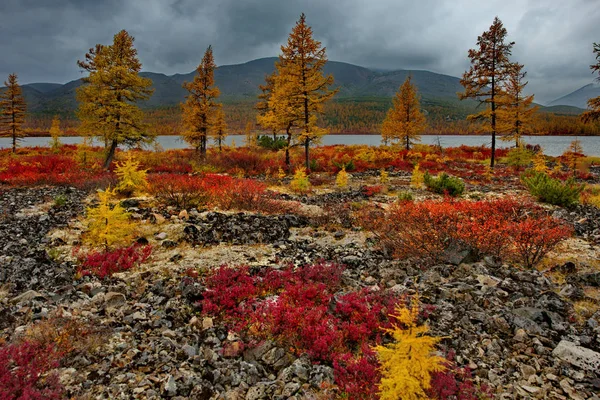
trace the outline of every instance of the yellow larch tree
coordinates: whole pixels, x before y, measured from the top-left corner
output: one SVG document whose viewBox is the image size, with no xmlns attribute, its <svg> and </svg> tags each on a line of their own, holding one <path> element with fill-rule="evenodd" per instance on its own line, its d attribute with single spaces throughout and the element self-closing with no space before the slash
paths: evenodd
<svg viewBox="0 0 600 400">
<path fill-rule="evenodd" d="M 285 125 L 280 124 L 275 116 L 269 104 L 275 85 L 276 71 L 271 74 L 265 76 L 265 85 L 258 85 L 261 92 L 258 96 L 259 100 L 255 106 L 255 108 L 258 112 L 257 117 L 257 124 L 271 132 L 273 136 L 273 140 L 276 141 L 278 131 L 285 129 Z"/>
<path fill-rule="evenodd" d="M 224 140 L 227 135 L 227 126 L 225 118 L 225 114 L 222 105 L 216 108 L 213 117 L 214 121 L 210 128 L 210 135 L 213 137 L 214 143 L 218 145 L 220 153 L 222 150 L 222 144 Z"/>
<path fill-rule="evenodd" d="M 498 132 L 497 120 L 498 97 L 502 92 L 502 86 L 508 75 L 510 63 L 509 57 L 511 53 L 514 42 L 505 42 L 507 32 L 499 18 L 495 17 L 492 26 L 477 39 L 477 49 L 470 49 L 468 53 L 471 64 L 470 70 L 464 73 L 460 82 L 466 91 L 458 94 L 461 100 L 469 98 L 475 99 L 487 107 L 477 114 L 469 115 L 468 119 L 473 120 L 480 119 L 487 122 L 486 126 L 491 134 L 491 156 L 490 165 L 493 169 L 495 162 L 496 136 Z"/>
<path fill-rule="evenodd" d="M 523 69 L 524 65 L 517 63 L 512 63 L 509 67 L 508 76 L 501 93 L 498 97 L 497 122 L 497 129 L 499 133 L 502 133 L 501 140 L 508 141 L 514 141 L 516 147 L 520 147 L 522 143 L 521 137 L 532 132 L 532 120 L 539 107 L 532 105 L 534 99 L 534 95 L 525 96 L 524 89 L 528 82 L 524 81 L 526 73 Z"/>
<path fill-rule="evenodd" d="M 589 99 L 587 103 L 588 105 L 588 110 L 583 113 L 581 117 L 584 122 L 600 121 L 600 96 L 593 98 Z M 590 69 L 594 72 L 598 72 L 600 74 L 600 43 L 593 43 L 593 51 L 596 55 L 595 57 L 597 61 L 596 64 L 590 65 Z M 600 81 L 600 75 L 597 79 Z"/>
<path fill-rule="evenodd" d="M 209 46 L 206 51 L 201 62 L 196 69 L 197 73 L 192 82 L 186 82 L 182 85 L 189 93 L 186 97 L 186 101 L 181 104 L 185 129 L 183 136 L 184 140 L 196 149 L 200 154 L 203 159 L 206 157 L 207 143 L 207 136 L 211 128 L 213 120 L 212 115 L 220 106 L 216 101 L 220 94 L 219 89 L 215 86 L 214 73 L 216 66 L 213 55 L 212 46 Z"/>
<path fill-rule="evenodd" d="M 244 132 L 245 136 L 245 145 L 251 148 L 256 146 L 257 144 L 257 139 L 254 130 L 254 123 L 250 121 L 249 120 L 246 124 Z"/>
<path fill-rule="evenodd" d="M 62 136 L 62 132 L 60 128 L 60 120 L 58 116 L 54 116 L 49 133 L 51 137 L 51 143 L 50 141 L 51 148 L 55 151 L 59 149 L 61 145 L 60 140 L 60 136 Z"/>
<path fill-rule="evenodd" d="M 0 136 L 12 137 L 12 152 L 15 153 L 18 143 L 25 135 L 22 126 L 24 122 L 26 109 L 26 104 L 22 94 L 22 90 L 18 82 L 17 74 L 9 74 L 8 80 L 4 82 L 5 88 L 0 94 Z"/>
<path fill-rule="evenodd" d="M 311 27 L 306 25 L 306 16 L 302 13 L 288 38 L 287 44 L 281 47 L 282 53 L 276 63 L 277 71 L 273 99 L 283 101 L 282 114 L 302 117 L 296 121 L 293 117 L 296 128 L 296 141 L 304 146 L 306 168 L 309 169 L 309 148 L 311 144 L 327 133 L 327 130 L 317 126 L 318 116 L 323 113 L 323 104 L 334 96 L 337 91 L 329 89 L 333 84 L 333 75 L 323 76 L 323 69 L 327 61 L 326 50 L 319 41 L 314 40 Z"/>
<path fill-rule="evenodd" d="M 425 129 L 427 125 L 425 116 L 421 110 L 419 99 L 416 87 L 412 84 L 410 74 L 399 89 L 393 100 L 393 107 L 389 109 L 381 127 L 382 138 L 385 144 L 397 141 L 404 145 L 408 151 L 412 143 L 420 141 L 420 135 Z"/>
<path fill-rule="evenodd" d="M 264 113 L 258 113 L 257 122 L 262 126 L 273 131 L 284 130 L 286 138 L 285 157 L 285 163 L 289 172 L 291 167 L 290 156 L 290 152 L 291 148 L 301 144 L 297 139 L 294 132 L 304 119 L 303 109 L 296 106 L 296 100 L 288 94 L 287 80 L 283 77 L 279 76 L 277 69 L 271 77 L 273 82 L 273 86 L 265 95 L 268 99 Z"/>
<path fill-rule="evenodd" d="M 434 354 L 436 344 L 443 338 L 427 336 L 429 329 L 427 325 L 418 325 L 419 303 L 418 296 L 414 296 L 410 307 L 397 306 L 395 313 L 390 316 L 396 320 L 392 329 L 385 329 L 393 337 L 394 342 L 387 345 L 377 345 L 375 349 L 381 364 L 380 370 L 382 376 L 379 386 L 380 400 L 414 400 L 429 399 L 425 391 L 430 388 L 431 373 L 445 371 L 447 362 L 444 358 Z"/>
<path fill-rule="evenodd" d="M 130 220 L 129 215 L 119 203 L 111 207 L 111 201 L 114 196 L 114 191 L 108 189 L 103 192 L 97 192 L 100 200 L 98 207 L 87 209 L 85 221 L 84 222 L 87 227 L 86 231 L 83 236 L 84 242 L 93 246 L 102 246 L 106 249 L 116 246 L 128 245 L 133 239 L 136 228 L 136 225 Z"/>
<path fill-rule="evenodd" d="M 85 84 L 77 89 L 77 99 L 79 103 L 77 114 L 82 123 L 79 129 L 82 133 L 90 133 L 101 137 L 107 146 L 107 151 L 103 168 L 108 169 L 113 159 L 116 149 L 120 144 L 135 145 L 141 142 L 151 143 L 154 135 L 148 130 L 148 125 L 143 123 L 143 112 L 135 105 L 137 101 L 149 99 L 153 92 L 151 88 L 152 81 L 139 75 L 142 65 L 137 56 L 137 50 L 133 47 L 134 39 L 127 31 L 123 30 L 114 36 L 112 45 L 107 46 L 99 44 L 89 50 L 85 57 L 85 61 L 77 61 L 79 67 L 89 72 L 89 76 L 82 79 Z"/>
</svg>

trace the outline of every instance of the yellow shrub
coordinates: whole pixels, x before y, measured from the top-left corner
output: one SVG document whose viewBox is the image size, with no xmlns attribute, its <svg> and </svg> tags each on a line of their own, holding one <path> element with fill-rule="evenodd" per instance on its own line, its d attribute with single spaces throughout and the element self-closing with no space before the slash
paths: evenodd
<svg viewBox="0 0 600 400">
<path fill-rule="evenodd" d="M 414 168 L 412 173 L 411 180 L 411 186 L 415 188 L 420 188 L 423 186 L 424 180 L 424 175 L 419 169 L 419 165 L 417 164 Z"/>
<path fill-rule="evenodd" d="M 348 185 L 349 178 L 348 174 L 345 169 L 346 168 L 342 168 L 338 173 L 336 177 L 336 187 L 343 189 L 347 187 Z"/>
<path fill-rule="evenodd" d="M 140 162 L 136 161 L 130 156 L 122 163 L 118 163 L 115 171 L 118 178 L 118 183 L 115 189 L 118 193 L 128 196 L 146 189 L 147 185 L 146 175 L 147 171 L 139 169 Z"/>
<path fill-rule="evenodd" d="M 548 173 L 548 168 L 546 164 L 546 159 L 543 153 L 539 152 L 540 153 L 537 153 L 533 159 L 533 169 L 537 172 L 544 173 Z"/>
<path fill-rule="evenodd" d="M 381 400 L 411 399 L 409 400 L 428 399 L 425 391 L 430 388 L 431 373 L 442 371 L 446 369 L 446 360 L 433 354 L 436 344 L 443 338 L 427 336 L 429 329 L 427 325 L 417 326 L 417 320 L 419 311 L 418 296 L 414 296 L 410 308 L 398 306 L 392 316 L 397 321 L 391 329 L 385 329 L 394 337 L 394 343 L 383 346 L 379 345 L 375 347 L 381 366 L 381 381 L 378 387 Z"/>
<path fill-rule="evenodd" d="M 290 187 L 292 191 L 299 193 L 305 193 L 309 191 L 310 187 L 310 183 L 306 174 L 305 170 L 302 168 L 298 168 L 295 172 L 293 179 L 290 183 Z"/>
<path fill-rule="evenodd" d="M 284 170 L 280 167 L 278 168 L 277 177 L 279 181 L 282 181 L 286 176 L 286 174 Z"/>
<path fill-rule="evenodd" d="M 83 236 L 83 241 L 92 246 L 103 246 L 106 248 L 123 245 L 129 245 L 133 239 L 135 231 L 135 224 L 129 219 L 129 215 L 120 204 L 116 204 L 111 208 L 110 201 L 115 193 L 108 188 L 106 191 L 97 193 L 101 202 L 97 208 L 88 208 L 86 218 L 84 222 L 87 227 L 87 229 Z"/>
<path fill-rule="evenodd" d="M 383 169 L 380 170 L 380 175 L 379 180 L 382 185 L 389 183 L 389 176 L 388 172 Z"/>
</svg>

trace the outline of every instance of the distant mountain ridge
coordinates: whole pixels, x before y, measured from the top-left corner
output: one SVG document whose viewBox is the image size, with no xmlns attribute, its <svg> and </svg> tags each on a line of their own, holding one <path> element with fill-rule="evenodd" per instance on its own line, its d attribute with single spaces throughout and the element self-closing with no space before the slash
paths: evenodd
<svg viewBox="0 0 600 400">
<path fill-rule="evenodd" d="M 427 71 L 413 70 L 377 71 L 344 62 L 328 61 L 324 69 L 325 74 L 332 74 L 335 79 L 335 87 L 340 89 L 335 99 L 370 98 L 391 98 L 410 73 L 414 80 L 424 101 L 435 99 L 456 101 L 456 93 L 463 90 L 459 78 Z M 219 66 L 215 71 L 215 81 L 221 92 L 221 102 L 249 101 L 256 101 L 259 93 L 259 85 L 264 83 L 265 76 L 273 72 L 275 68 L 276 57 L 253 60 L 242 64 Z M 76 96 L 76 88 L 82 85 L 81 79 L 62 84 L 46 83 L 22 84 L 23 92 L 31 112 L 66 112 L 75 110 L 77 106 Z M 152 108 L 176 105 L 185 100 L 187 92 L 182 86 L 183 82 L 193 80 L 196 71 L 185 74 L 166 75 L 161 73 L 143 72 L 139 75 L 149 78 L 153 81 L 154 95 L 141 105 L 145 108 Z"/>
<path fill-rule="evenodd" d="M 587 109 L 587 103 L 588 99 L 593 98 L 600 96 L 600 83 L 591 83 L 578 89 L 571 93 L 557 99 L 549 103 L 549 106 L 556 106 L 560 105 L 577 107 L 583 109 Z"/>
<path fill-rule="evenodd" d="M 459 78 L 423 70 L 410 70 L 400 69 L 391 71 L 371 69 L 343 62 L 328 61 L 324 68 L 325 74 L 332 74 L 335 79 L 335 85 L 339 90 L 334 100 L 347 101 L 370 99 L 389 101 L 409 74 L 413 76 L 413 83 L 417 86 L 424 109 L 442 104 L 445 110 L 461 110 L 458 114 L 463 115 L 474 107 L 474 101 L 458 102 L 457 93 L 464 91 Z M 215 81 L 221 92 L 220 100 L 225 103 L 258 101 L 259 85 L 264 83 L 265 76 L 273 72 L 275 68 L 276 57 L 257 59 L 241 64 L 219 66 L 215 71 Z M 41 82 L 21 85 L 30 112 L 47 113 L 68 113 L 77 109 L 76 88 L 83 84 L 79 79 L 63 84 Z M 152 72 L 141 72 L 142 76 L 149 78 L 153 81 L 154 95 L 147 101 L 140 104 L 144 108 L 153 108 L 175 106 L 184 101 L 187 92 L 182 86 L 183 82 L 193 80 L 196 71 L 185 74 L 177 74 L 169 75 Z M 548 106 L 571 106 L 566 113 L 575 114 L 586 108 L 587 98 L 600 96 L 600 85 L 590 84 L 552 102 Z M 545 111 L 560 110 L 565 110 L 565 107 L 548 107 Z"/>
</svg>

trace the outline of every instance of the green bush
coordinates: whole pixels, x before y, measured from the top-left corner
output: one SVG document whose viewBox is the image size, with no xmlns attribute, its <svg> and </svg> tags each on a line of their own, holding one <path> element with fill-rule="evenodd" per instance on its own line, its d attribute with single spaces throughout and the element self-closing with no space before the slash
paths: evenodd
<svg viewBox="0 0 600 400">
<path fill-rule="evenodd" d="M 434 192 L 434 193 L 445 194 L 452 196 L 459 196 L 464 192 L 465 186 L 464 182 L 459 178 L 450 176 L 446 173 L 442 173 L 436 177 L 431 176 L 427 171 L 424 176 L 424 183 L 428 189 Z"/>
<path fill-rule="evenodd" d="M 284 149 L 287 145 L 287 139 L 283 136 L 277 136 L 275 140 L 270 136 L 266 135 L 262 135 L 258 137 L 257 142 L 258 146 L 271 150 L 277 150 Z"/>
<path fill-rule="evenodd" d="M 398 193 L 398 201 L 402 202 L 405 201 L 413 201 L 414 199 L 414 197 L 411 192 L 405 191 L 403 191 Z"/>
<path fill-rule="evenodd" d="M 523 147 L 518 147 L 512 149 L 508 152 L 506 162 L 509 166 L 514 167 L 528 167 L 532 162 L 535 155 L 533 152 Z"/>
<path fill-rule="evenodd" d="M 542 172 L 537 172 L 530 170 L 521 176 L 521 179 L 530 192 L 538 201 L 554 205 L 565 207 L 571 207 L 576 205 L 579 201 L 580 195 L 584 188 L 583 184 L 577 184 L 573 178 L 570 178 L 564 182 L 553 178 Z"/>
</svg>

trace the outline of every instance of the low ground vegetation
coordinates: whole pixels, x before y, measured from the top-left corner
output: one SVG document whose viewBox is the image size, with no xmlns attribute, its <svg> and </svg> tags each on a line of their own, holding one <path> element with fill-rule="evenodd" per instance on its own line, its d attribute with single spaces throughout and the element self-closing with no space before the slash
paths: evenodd
<svg viewBox="0 0 600 400">
<path fill-rule="evenodd" d="M 542 393 L 568 393 L 569 381 L 526 382 L 521 363 L 499 381 L 485 371 L 511 357 L 506 354 L 494 362 L 495 343 L 522 358 L 534 350 L 543 368 L 551 368 L 551 351 L 564 336 L 592 337 L 598 310 L 591 284 L 597 271 L 592 267 L 574 274 L 566 261 L 553 261 L 566 245 L 598 242 L 598 173 L 593 162 L 564 165 L 560 158 L 498 152 L 495 170 L 484 166 L 490 155 L 486 147 L 445 149 L 416 145 L 409 150 L 390 147 L 330 146 L 314 148 L 311 169 L 302 168 L 304 154 L 292 152 L 292 169 L 287 170 L 278 151 L 262 147 L 210 150 L 204 163 L 190 151 L 117 151 L 115 166 L 103 171 L 101 149 L 62 145 L 60 155 L 43 147 L 0 153 L 0 231 L 0 261 L 7 264 L 0 298 L 0 398 L 65 398 L 90 396 L 127 396 L 208 398 L 234 392 L 241 396 L 314 396 L 357 399 L 394 398 L 483 399 L 509 391 L 513 396 L 535 386 Z M 549 295 L 554 308 L 542 311 L 557 325 L 550 325 L 541 317 L 528 325 L 519 321 Z M 504 319 L 471 313 L 473 307 L 492 307 L 490 313 L 513 313 L 501 308 L 507 301 L 519 316 Z M 544 342 L 526 345 L 512 336 L 524 328 Z M 487 349 L 475 351 L 467 342 L 474 333 L 483 334 Z M 583 370 L 578 384 L 583 392 L 590 393 L 593 372 Z M 127 384 L 126 374 L 142 374 L 156 379 Z M 99 375 L 89 379 L 92 370 L 110 374 L 119 384 L 108 383 Z M 175 365 L 190 374 L 190 378 L 169 371 Z M 27 193 L 45 193 L 39 199 Z"/>
</svg>

